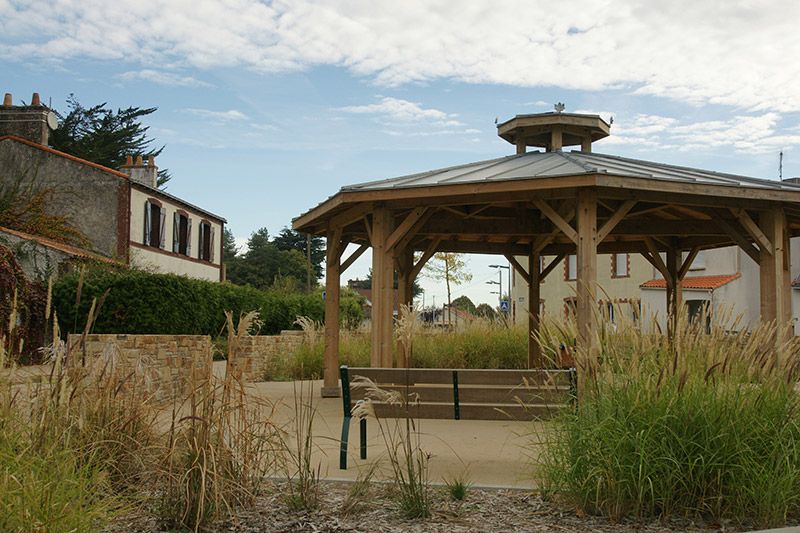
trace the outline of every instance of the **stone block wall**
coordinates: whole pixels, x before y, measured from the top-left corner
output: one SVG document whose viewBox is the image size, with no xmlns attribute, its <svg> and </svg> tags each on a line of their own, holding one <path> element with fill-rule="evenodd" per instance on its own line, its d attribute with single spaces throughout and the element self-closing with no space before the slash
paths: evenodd
<svg viewBox="0 0 800 533">
<path fill-rule="evenodd" d="M 241 378 L 246 382 L 254 382 L 263 381 L 273 359 L 277 357 L 291 356 L 302 343 L 304 338 L 302 332 L 296 331 L 283 331 L 281 335 L 269 336 L 248 336 L 240 338 L 240 343 L 236 358 L 231 364 L 233 370 L 241 372 Z"/>
<path fill-rule="evenodd" d="M 86 358 L 115 357 L 121 368 L 144 373 L 147 389 L 160 401 L 179 400 L 187 397 L 191 383 L 210 378 L 212 367 L 211 340 L 209 336 L 195 335 L 136 335 L 114 334 L 94 334 L 86 336 Z M 82 355 L 79 347 L 80 335 L 70 334 L 68 341 L 71 346 L 76 346 L 75 351 L 77 358 Z"/>
</svg>

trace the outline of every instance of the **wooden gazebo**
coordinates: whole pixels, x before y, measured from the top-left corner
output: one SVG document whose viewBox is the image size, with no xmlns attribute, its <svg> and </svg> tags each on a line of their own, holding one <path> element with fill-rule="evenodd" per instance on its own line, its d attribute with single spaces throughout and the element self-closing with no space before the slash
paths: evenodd
<svg viewBox="0 0 800 533">
<path fill-rule="evenodd" d="M 791 183 L 746 177 L 593 153 L 591 143 L 608 135 L 610 127 L 599 116 L 556 112 L 518 116 L 497 126 L 499 136 L 516 146 L 516 155 L 385 180 L 343 187 L 339 192 L 293 221 L 295 230 L 327 236 L 324 396 L 338 396 L 339 292 L 341 273 L 370 246 L 372 250 L 372 366 L 393 367 L 394 271 L 398 274 L 399 303 L 411 304 L 411 285 L 425 263 L 438 251 L 504 255 L 529 284 L 530 319 L 529 364 L 533 369 L 541 365 L 540 349 L 534 335 L 539 329 L 539 284 L 568 253 L 577 255 L 577 306 L 579 370 L 592 370 L 597 350 L 595 344 L 597 253 L 640 253 L 664 276 L 667 284 L 667 308 L 673 323 L 681 304 L 681 282 L 699 250 L 738 245 L 760 265 L 760 303 L 762 320 L 783 324 L 791 320 L 789 238 L 800 233 L 800 186 Z M 407 365 L 402 345 L 396 358 L 397 366 Z M 348 243 L 359 246 L 348 258 L 343 256 Z M 516 258 L 525 256 L 534 268 L 525 269 Z M 565 146 L 579 146 L 581 150 L 563 151 Z M 528 146 L 544 149 L 528 152 Z"/>
</svg>

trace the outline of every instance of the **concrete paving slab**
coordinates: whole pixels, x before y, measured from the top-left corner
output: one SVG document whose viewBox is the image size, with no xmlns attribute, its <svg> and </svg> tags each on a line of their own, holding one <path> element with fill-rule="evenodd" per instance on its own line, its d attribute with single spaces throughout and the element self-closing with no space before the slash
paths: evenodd
<svg viewBox="0 0 800 533">
<path fill-rule="evenodd" d="M 417 420 L 421 448 L 430 454 L 429 473 L 431 482 L 440 483 L 466 472 L 468 480 L 477 486 L 525 488 L 532 488 L 535 482 L 531 459 L 536 450 L 531 447 L 532 432 L 548 432 L 548 423 L 509 421 Z M 321 381 L 308 382 L 260 382 L 248 386 L 254 394 L 275 404 L 276 423 L 289 426 L 293 421 L 295 397 L 303 390 L 306 394 L 313 387 L 313 404 L 317 411 L 312 431 L 318 448 L 314 458 L 321 466 L 321 476 L 326 479 L 355 479 L 359 472 L 375 460 L 384 462 L 382 477 L 388 477 L 389 464 L 384 457 L 387 447 L 374 418 L 368 421 L 368 460 L 360 460 L 358 447 L 359 439 L 358 422 L 351 422 L 348 465 L 348 470 L 339 470 L 339 446 L 343 416 L 343 408 L 341 398 L 320 398 Z M 384 424 L 395 424 L 396 419 L 385 419 Z"/>
</svg>

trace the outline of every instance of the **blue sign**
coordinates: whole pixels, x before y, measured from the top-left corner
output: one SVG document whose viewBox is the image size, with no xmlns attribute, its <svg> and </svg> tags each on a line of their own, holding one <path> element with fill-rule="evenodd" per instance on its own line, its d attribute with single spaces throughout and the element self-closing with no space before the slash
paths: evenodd
<svg viewBox="0 0 800 533">
<path fill-rule="evenodd" d="M 500 303 L 500 310 L 505 313 L 508 313 L 509 311 L 509 304 L 508 300 L 502 300 Z"/>
</svg>

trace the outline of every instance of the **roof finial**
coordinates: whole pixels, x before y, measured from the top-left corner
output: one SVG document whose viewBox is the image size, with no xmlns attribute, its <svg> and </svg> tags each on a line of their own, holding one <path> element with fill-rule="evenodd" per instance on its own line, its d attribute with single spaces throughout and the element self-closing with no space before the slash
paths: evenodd
<svg viewBox="0 0 800 533">
<path fill-rule="evenodd" d="M 564 111 L 565 109 L 565 104 L 561 102 L 559 102 L 554 105 L 555 112 L 560 113 Z"/>
</svg>

